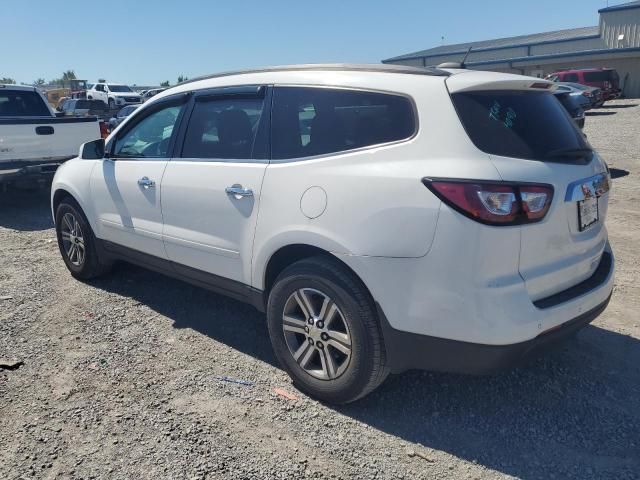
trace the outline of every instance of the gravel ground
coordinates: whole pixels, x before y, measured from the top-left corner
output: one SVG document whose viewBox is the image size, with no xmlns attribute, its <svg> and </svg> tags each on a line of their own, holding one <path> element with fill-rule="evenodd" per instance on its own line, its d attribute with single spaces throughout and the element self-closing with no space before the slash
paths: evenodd
<svg viewBox="0 0 640 480">
<path fill-rule="evenodd" d="M 134 267 L 122 266 L 106 278 L 85 285 L 69 276 L 57 251 L 46 192 L 0 194 L 0 357 L 25 361 L 17 370 L 0 370 L 0 479 L 35 478 L 113 479 L 292 478 L 541 478 L 640 478 L 640 232 L 640 105 L 640 101 L 620 100 L 588 117 L 586 133 L 613 168 L 615 178 L 608 224 L 618 263 L 616 287 L 610 306 L 602 316 L 558 350 L 526 366 L 494 376 L 478 377 L 413 372 L 391 377 L 379 390 L 357 403 L 337 408 L 322 405 L 296 391 L 274 361 L 263 316 L 248 306 Z M 290 400 L 273 392 L 278 387 L 298 398 Z M 248 385 L 223 381 L 223 376 L 246 381 Z"/>
</svg>

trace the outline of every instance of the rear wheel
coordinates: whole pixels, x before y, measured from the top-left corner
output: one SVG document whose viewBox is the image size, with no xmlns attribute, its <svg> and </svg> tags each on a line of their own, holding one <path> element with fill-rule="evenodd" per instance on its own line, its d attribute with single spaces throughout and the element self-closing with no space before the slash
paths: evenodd
<svg viewBox="0 0 640 480">
<path fill-rule="evenodd" d="M 388 374 L 383 343 L 373 303 L 366 289 L 352 273 L 336 261 L 326 257 L 315 257 L 297 262 L 286 269 L 278 276 L 269 296 L 267 312 L 269 332 L 276 356 L 300 390 L 323 401 L 334 403 L 347 403 L 363 397 L 382 383 Z"/>
<path fill-rule="evenodd" d="M 96 245 L 96 240 L 91 228 L 84 214 L 78 204 L 72 199 L 66 198 L 57 207 L 55 220 L 58 245 L 65 264 L 74 277 L 85 280 L 99 276 L 110 270 L 111 263 L 100 257 Z"/>
</svg>

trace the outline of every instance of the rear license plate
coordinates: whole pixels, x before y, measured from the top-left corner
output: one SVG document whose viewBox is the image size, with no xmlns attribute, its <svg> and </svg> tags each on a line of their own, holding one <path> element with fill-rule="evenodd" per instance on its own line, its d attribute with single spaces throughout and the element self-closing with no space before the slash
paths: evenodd
<svg viewBox="0 0 640 480">
<path fill-rule="evenodd" d="M 597 197 L 592 197 L 578 202 L 578 216 L 580 231 L 582 231 L 599 221 L 598 202 Z"/>
</svg>

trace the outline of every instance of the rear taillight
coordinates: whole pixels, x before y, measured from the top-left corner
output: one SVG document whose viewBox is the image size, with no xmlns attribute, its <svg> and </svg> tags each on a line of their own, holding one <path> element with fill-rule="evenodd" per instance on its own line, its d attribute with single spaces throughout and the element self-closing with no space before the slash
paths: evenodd
<svg viewBox="0 0 640 480">
<path fill-rule="evenodd" d="M 554 191 L 552 185 L 524 184 L 519 184 L 507 182 L 489 182 L 469 180 L 456 180 L 424 178 L 423 182 L 433 193 L 445 203 L 464 215 L 479 222 L 490 225 L 514 225 L 537 222 L 543 219 L 548 211 L 552 201 Z"/>
</svg>

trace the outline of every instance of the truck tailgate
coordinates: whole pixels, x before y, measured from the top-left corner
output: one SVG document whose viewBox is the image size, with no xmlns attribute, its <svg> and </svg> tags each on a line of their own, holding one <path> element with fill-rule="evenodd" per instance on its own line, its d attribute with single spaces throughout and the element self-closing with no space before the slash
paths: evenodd
<svg viewBox="0 0 640 480">
<path fill-rule="evenodd" d="M 96 117 L 64 118 L 47 117 L 15 118 L 0 118 L 0 170 L 8 170 L 45 162 L 63 161 L 77 155 L 79 148 L 82 143 L 100 138 L 99 124 Z"/>
</svg>

